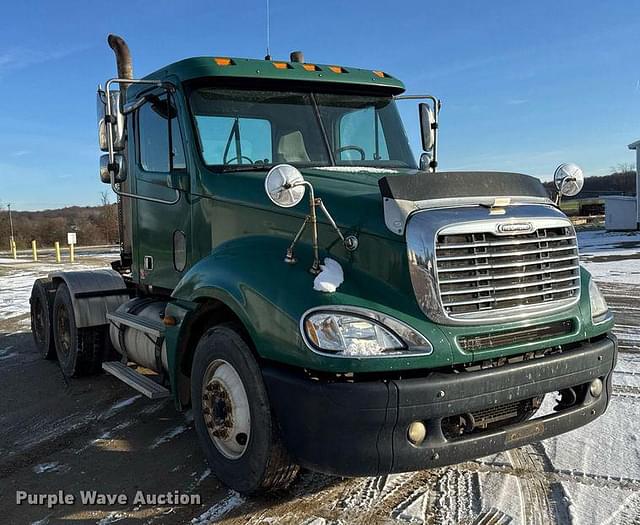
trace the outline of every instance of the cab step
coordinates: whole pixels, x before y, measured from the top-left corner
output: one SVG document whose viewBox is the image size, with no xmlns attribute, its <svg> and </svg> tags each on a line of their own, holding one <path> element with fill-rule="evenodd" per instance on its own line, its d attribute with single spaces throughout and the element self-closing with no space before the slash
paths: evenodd
<svg viewBox="0 0 640 525">
<path fill-rule="evenodd" d="M 139 331 L 146 333 L 151 336 L 156 337 L 163 336 L 165 332 L 165 325 L 160 321 L 155 321 L 137 316 L 126 312 L 114 312 L 107 314 L 107 319 L 112 322 L 124 325 Z"/>
<path fill-rule="evenodd" d="M 102 362 L 102 369 L 106 372 L 114 376 L 141 393 L 150 399 L 158 399 L 165 398 L 170 396 L 170 391 L 163 386 L 157 383 L 150 378 L 138 372 L 119 361 Z"/>
</svg>

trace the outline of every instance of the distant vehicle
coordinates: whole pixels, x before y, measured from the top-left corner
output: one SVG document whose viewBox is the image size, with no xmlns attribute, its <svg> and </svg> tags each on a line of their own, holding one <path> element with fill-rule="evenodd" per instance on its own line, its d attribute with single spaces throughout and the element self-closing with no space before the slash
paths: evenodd
<svg viewBox="0 0 640 525">
<path fill-rule="evenodd" d="M 604 413 L 611 395 L 611 372 L 617 356 L 612 316 L 591 275 L 579 266 L 575 229 L 536 179 L 513 172 L 436 172 L 439 100 L 432 96 L 405 97 L 403 84 L 387 72 L 305 62 L 298 52 L 288 61 L 217 57 L 189 58 L 163 67 L 142 79 L 134 78 L 128 46 L 114 34 L 108 40 L 117 57 L 118 75 L 97 92 L 102 179 L 118 194 L 122 254 L 112 269 L 54 273 L 35 282 L 31 299 L 32 331 L 43 356 L 57 359 L 67 378 L 105 370 L 152 398 L 172 395 L 179 410 L 192 406 L 197 434 L 216 477 L 245 494 L 288 486 L 302 467 L 343 476 L 379 475 L 448 465 L 537 441 L 582 426 Z M 418 99 L 423 153 L 417 166 L 395 104 L 402 98 Z M 562 165 L 555 174 L 559 196 L 577 194 L 583 177 L 576 165 Z M 544 396 L 552 397 L 554 411 L 536 418 Z"/>
</svg>

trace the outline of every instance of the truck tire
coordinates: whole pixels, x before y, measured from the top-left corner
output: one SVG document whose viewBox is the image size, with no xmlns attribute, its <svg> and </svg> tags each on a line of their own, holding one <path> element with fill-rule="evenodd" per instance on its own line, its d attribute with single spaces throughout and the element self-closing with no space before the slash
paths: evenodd
<svg viewBox="0 0 640 525">
<path fill-rule="evenodd" d="M 56 352 L 62 372 L 68 378 L 95 374 L 101 371 L 101 365 L 108 343 L 108 334 L 106 326 L 101 326 L 85 328 L 76 328 L 74 311 L 68 287 L 63 283 L 57 288 L 53 308 L 53 332 Z"/>
<path fill-rule="evenodd" d="M 277 423 L 271 411 L 268 397 L 259 366 L 247 344 L 231 325 L 224 324 L 209 329 L 201 338 L 196 348 L 192 368 L 191 389 L 195 427 L 199 440 L 214 474 L 226 485 L 244 494 L 270 491 L 287 488 L 295 479 L 299 468 L 291 459 L 280 439 Z"/>
<path fill-rule="evenodd" d="M 34 283 L 31 294 L 30 301 L 30 307 L 31 329 L 35 345 L 41 355 L 46 359 L 52 360 L 56 358 L 56 354 L 52 324 L 52 317 L 53 305 L 50 299 L 50 294 L 46 279 L 37 279 Z"/>
</svg>

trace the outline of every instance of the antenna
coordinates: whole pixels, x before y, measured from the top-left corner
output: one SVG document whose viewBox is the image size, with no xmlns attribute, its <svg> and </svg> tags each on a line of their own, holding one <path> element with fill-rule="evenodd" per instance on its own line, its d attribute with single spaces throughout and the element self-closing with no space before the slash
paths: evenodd
<svg viewBox="0 0 640 525">
<path fill-rule="evenodd" d="M 270 47 L 270 1 L 266 0 L 266 53 L 265 60 L 271 60 Z"/>
</svg>

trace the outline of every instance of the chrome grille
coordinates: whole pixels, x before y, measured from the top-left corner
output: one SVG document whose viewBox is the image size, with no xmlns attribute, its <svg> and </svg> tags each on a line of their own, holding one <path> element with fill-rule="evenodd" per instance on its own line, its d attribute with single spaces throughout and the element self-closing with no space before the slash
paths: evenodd
<svg viewBox="0 0 640 525">
<path fill-rule="evenodd" d="M 577 244 L 574 229 L 568 221 L 536 228 L 530 233 L 515 232 L 506 234 L 498 233 L 494 227 L 490 231 L 484 223 L 478 223 L 477 230 L 453 226 L 442 230 L 436 236 L 435 261 L 438 291 L 444 312 L 452 319 L 472 318 L 493 311 L 507 314 L 511 310 L 531 306 L 543 306 L 548 303 L 574 302 L 579 295 L 580 279 Z"/>
</svg>

